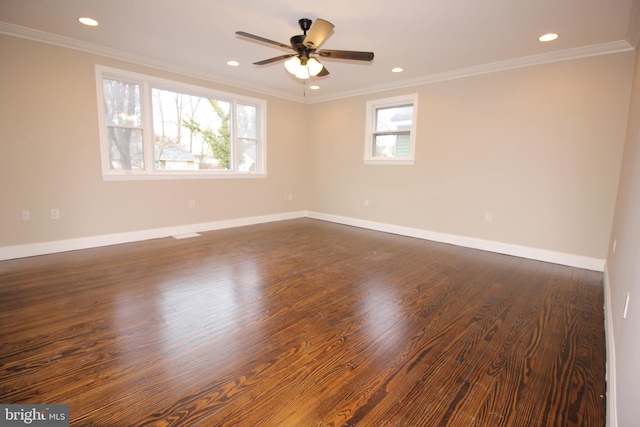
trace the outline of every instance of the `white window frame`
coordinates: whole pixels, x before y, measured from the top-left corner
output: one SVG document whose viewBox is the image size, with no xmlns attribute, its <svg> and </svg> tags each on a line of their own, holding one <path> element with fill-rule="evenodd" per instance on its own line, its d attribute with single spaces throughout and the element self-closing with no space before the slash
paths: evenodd
<svg viewBox="0 0 640 427">
<path fill-rule="evenodd" d="M 179 82 L 100 65 L 96 65 L 96 81 L 98 108 L 98 117 L 100 137 L 102 176 L 104 181 L 136 180 L 189 179 L 234 178 L 265 178 L 267 173 L 267 161 L 266 116 L 267 104 L 266 100 L 243 96 Z M 233 170 L 160 170 L 155 168 L 152 105 L 152 92 L 154 88 L 161 89 L 223 101 L 231 103 L 231 145 Z M 143 131 L 144 169 L 139 171 L 121 170 L 113 170 L 110 166 L 109 144 L 105 119 L 103 82 L 104 78 L 132 82 L 140 85 L 142 122 L 140 127 Z M 242 171 L 238 170 L 239 163 L 235 157 L 239 151 L 236 148 L 240 139 L 237 135 L 235 117 L 237 104 L 256 106 L 257 110 L 257 118 L 258 159 L 255 171 Z"/>
<path fill-rule="evenodd" d="M 418 103 L 418 93 L 389 98 L 367 101 L 366 108 L 366 125 L 364 155 L 364 163 L 374 165 L 413 165 L 415 161 L 415 155 Z M 405 106 L 408 105 L 413 105 L 412 126 L 409 132 L 409 155 L 400 157 L 382 157 L 373 155 L 373 148 L 376 131 L 376 113 L 378 109 L 384 108 Z"/>
</svg>

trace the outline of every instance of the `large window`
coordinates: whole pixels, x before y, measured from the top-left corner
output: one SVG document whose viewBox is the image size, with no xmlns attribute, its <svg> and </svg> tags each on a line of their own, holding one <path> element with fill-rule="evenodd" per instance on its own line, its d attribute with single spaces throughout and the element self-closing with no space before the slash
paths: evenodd
<svg viewBox="0 0 640 427">
<path fill-rule="evenodd" d="M 415 142 L 418 94 L 416 94 L 367 102 L 366 136 L 364 161 L 368 164 L 413 164 L 415 157 Z"/>
<path fill-rule="evenodd" d="M 266 101 L 244 97 L 99 66 L 97 70 L 99 117 L 101 128 L 102 169 L 104 179 L 148 179 L 174 177 L 180 178 L 264 176 L 266 171 L 265 155 L 266 151 L 265 129 Z"/>
</svg>

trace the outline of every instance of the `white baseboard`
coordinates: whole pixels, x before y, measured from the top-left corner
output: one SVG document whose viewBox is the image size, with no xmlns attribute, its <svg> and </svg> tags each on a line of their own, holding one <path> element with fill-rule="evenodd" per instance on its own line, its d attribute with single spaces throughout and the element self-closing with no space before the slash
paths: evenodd
<svg viewBox="0 0 640 427">
<path fill-rule="evenodd" d="M 0 260 L 4 260 L 98 247 L 201 232 L 290 219 L 306 217 L 400 235 L 429 240 L 526 258 L 597 271 L 604 271 L 604 260 L 522 246 L 414 228 L 310 211 L 298 211 L 283 213 L 202 223 L 113 234 L 20 245 L 0 247 Z"/>
<path fill-rule="evenodd" d="M 605 324 L 606 352 L 606 377 L 607 389 L 606 426 L 611 427 L 617 427 L 616 385 L 615 342 L 613 332 L 612 304 L 611 299 L 611 291 L 609 277 L 608 268 L 605 264 L 604 275 L 604 302 Z"/>
<path fill-rule="evenodd" d="M 305 217 L 305 211 L 301 211 L 225 220 L 154 229 L 70 239 L 63 240 L 11 246 L 0 247 L 0 260 L 4 260 L 77 250 L 126 243 L 174 236 L 189 235 L 189 234 L 256 224 Z"/>
<path fill-rule="evenodd" d="M 466 247 L 542 261 L 602 272 L 604 268 L 605 260 L 576 255 L 540 249 L 469 237 L 436 232 L 420 229 L 370 221 L 347 217 L 308 211 L 306 217 L 385 232 Z"/>
</svg>

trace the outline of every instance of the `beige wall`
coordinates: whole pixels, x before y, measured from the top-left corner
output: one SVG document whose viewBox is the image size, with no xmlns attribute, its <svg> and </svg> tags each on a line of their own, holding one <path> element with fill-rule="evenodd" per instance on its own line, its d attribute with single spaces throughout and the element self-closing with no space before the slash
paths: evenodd
<svg viewBox="0 0 640 427">
<path fill-rule="evenodd" d="M 423 85 L 413 88 L 308 105 L 230 88 L 72 50 L 0 35 L 0 94 L 0 140 L 3 156 L 0 220 L 0 247 L 128 232 L 306 210 L 601 259 L 606 256 L 621 160 L 634 57 L 631 52 L 567 61 Z M 101 179 L 94 69 L 96 63 L 268 99 L 268 178 L 106 182 Z M 415 166 L 376 166 L 363 164 L 365 101 L 414 91 L 420 94 Z M 60 208 L 61 220 L 49 219 L 50 208 Z M 21 209 L 30 209 L 32 220 L 24 222 L 20 219 Z M 197 209 L 188 209 L 189 199 L 196 199 Z M 484 222 L 485 212 L 492 212 L 493 222 Z M 293 193 L 293 201 L 284 200 L 287 193 Z"/>
<path fill-rule="evenodd" d="M 323 125 L 314 127 L 311 151 L 310 210 L 329 214 L 596 258 L 604 260 L 609 238 L 622 152 L 634 56 L 633 51 L 518 69 L 425 85 L 413 88 L 308 106 L 310 122 Z M 419 92 L 419 111 L 415 166 L 363 165 L 365 101 L 412 92 Z M 493 222 L 485 223 L 485 212 L 492 212 Z M 370 207 L 364 207 L 364 199 L 369 199 Z"/>
<path fill-rule="evenodd" d="M 132 65 L 77 51 L 0 35 L 0 145 L 3 166 L 0 170 L 0 247 L 161 228 L 302 210 L 306 205 L 306 145 L 300 137 L 304 129 L 304 111 L 301 104 Z M 102 180 L 98 134 L 95 64 L 100 64 L 262 98 L 268 100 L 268 177 L 264 179 L 218 179 L 106 182 Z M 50 220 L 50 208 L 60 209 L 60 220 Z M 30 209 L 31 221 L 21 221 L 22 209 Z M 190 209 L 187 202 L 191 199 L 196 200 L 196 209 Z M 285 200 L 284 194 L 293 193 L 293 201 Z"/>
<path fill-rule="evenodd" d="M 609 374 L 614 377 L 610 383 L 616 386 L 614 392 L 617 408 L 617 425 L 621 427 L 637 425 L 640 418 L 640 407 L 638 403 L 638 386 L 640 382 L 640 369 L 638 365 L 640 358 L 640 170 L 640 54 L 636 59 L 633 91 L 624 151 L 624 157 L 607 261 L 608 290 L 610 294 L 608 319 L 611 323 L 608 332 L 613 331 L 614 352 L 608 356 L 615 356 L 608 364 L 616 368 Z M 626 320 L 622 316 L 627 292 L 630 296 Z"/>
</svg>

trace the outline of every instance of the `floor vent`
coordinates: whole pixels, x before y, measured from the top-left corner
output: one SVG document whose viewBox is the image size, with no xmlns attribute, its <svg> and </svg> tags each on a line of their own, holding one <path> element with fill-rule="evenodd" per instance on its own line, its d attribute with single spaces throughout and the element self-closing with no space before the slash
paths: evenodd
<svg viewBox="0 0 640 427">
<path fill-rule="evenodd" d="M 195 232 L 191 233 L 188 233 L 176 235 L 172 236 L 173 238 L 178 240 L 183 239 L 202 236 L 201 235 L 201 234 Z"/>
</svg>

